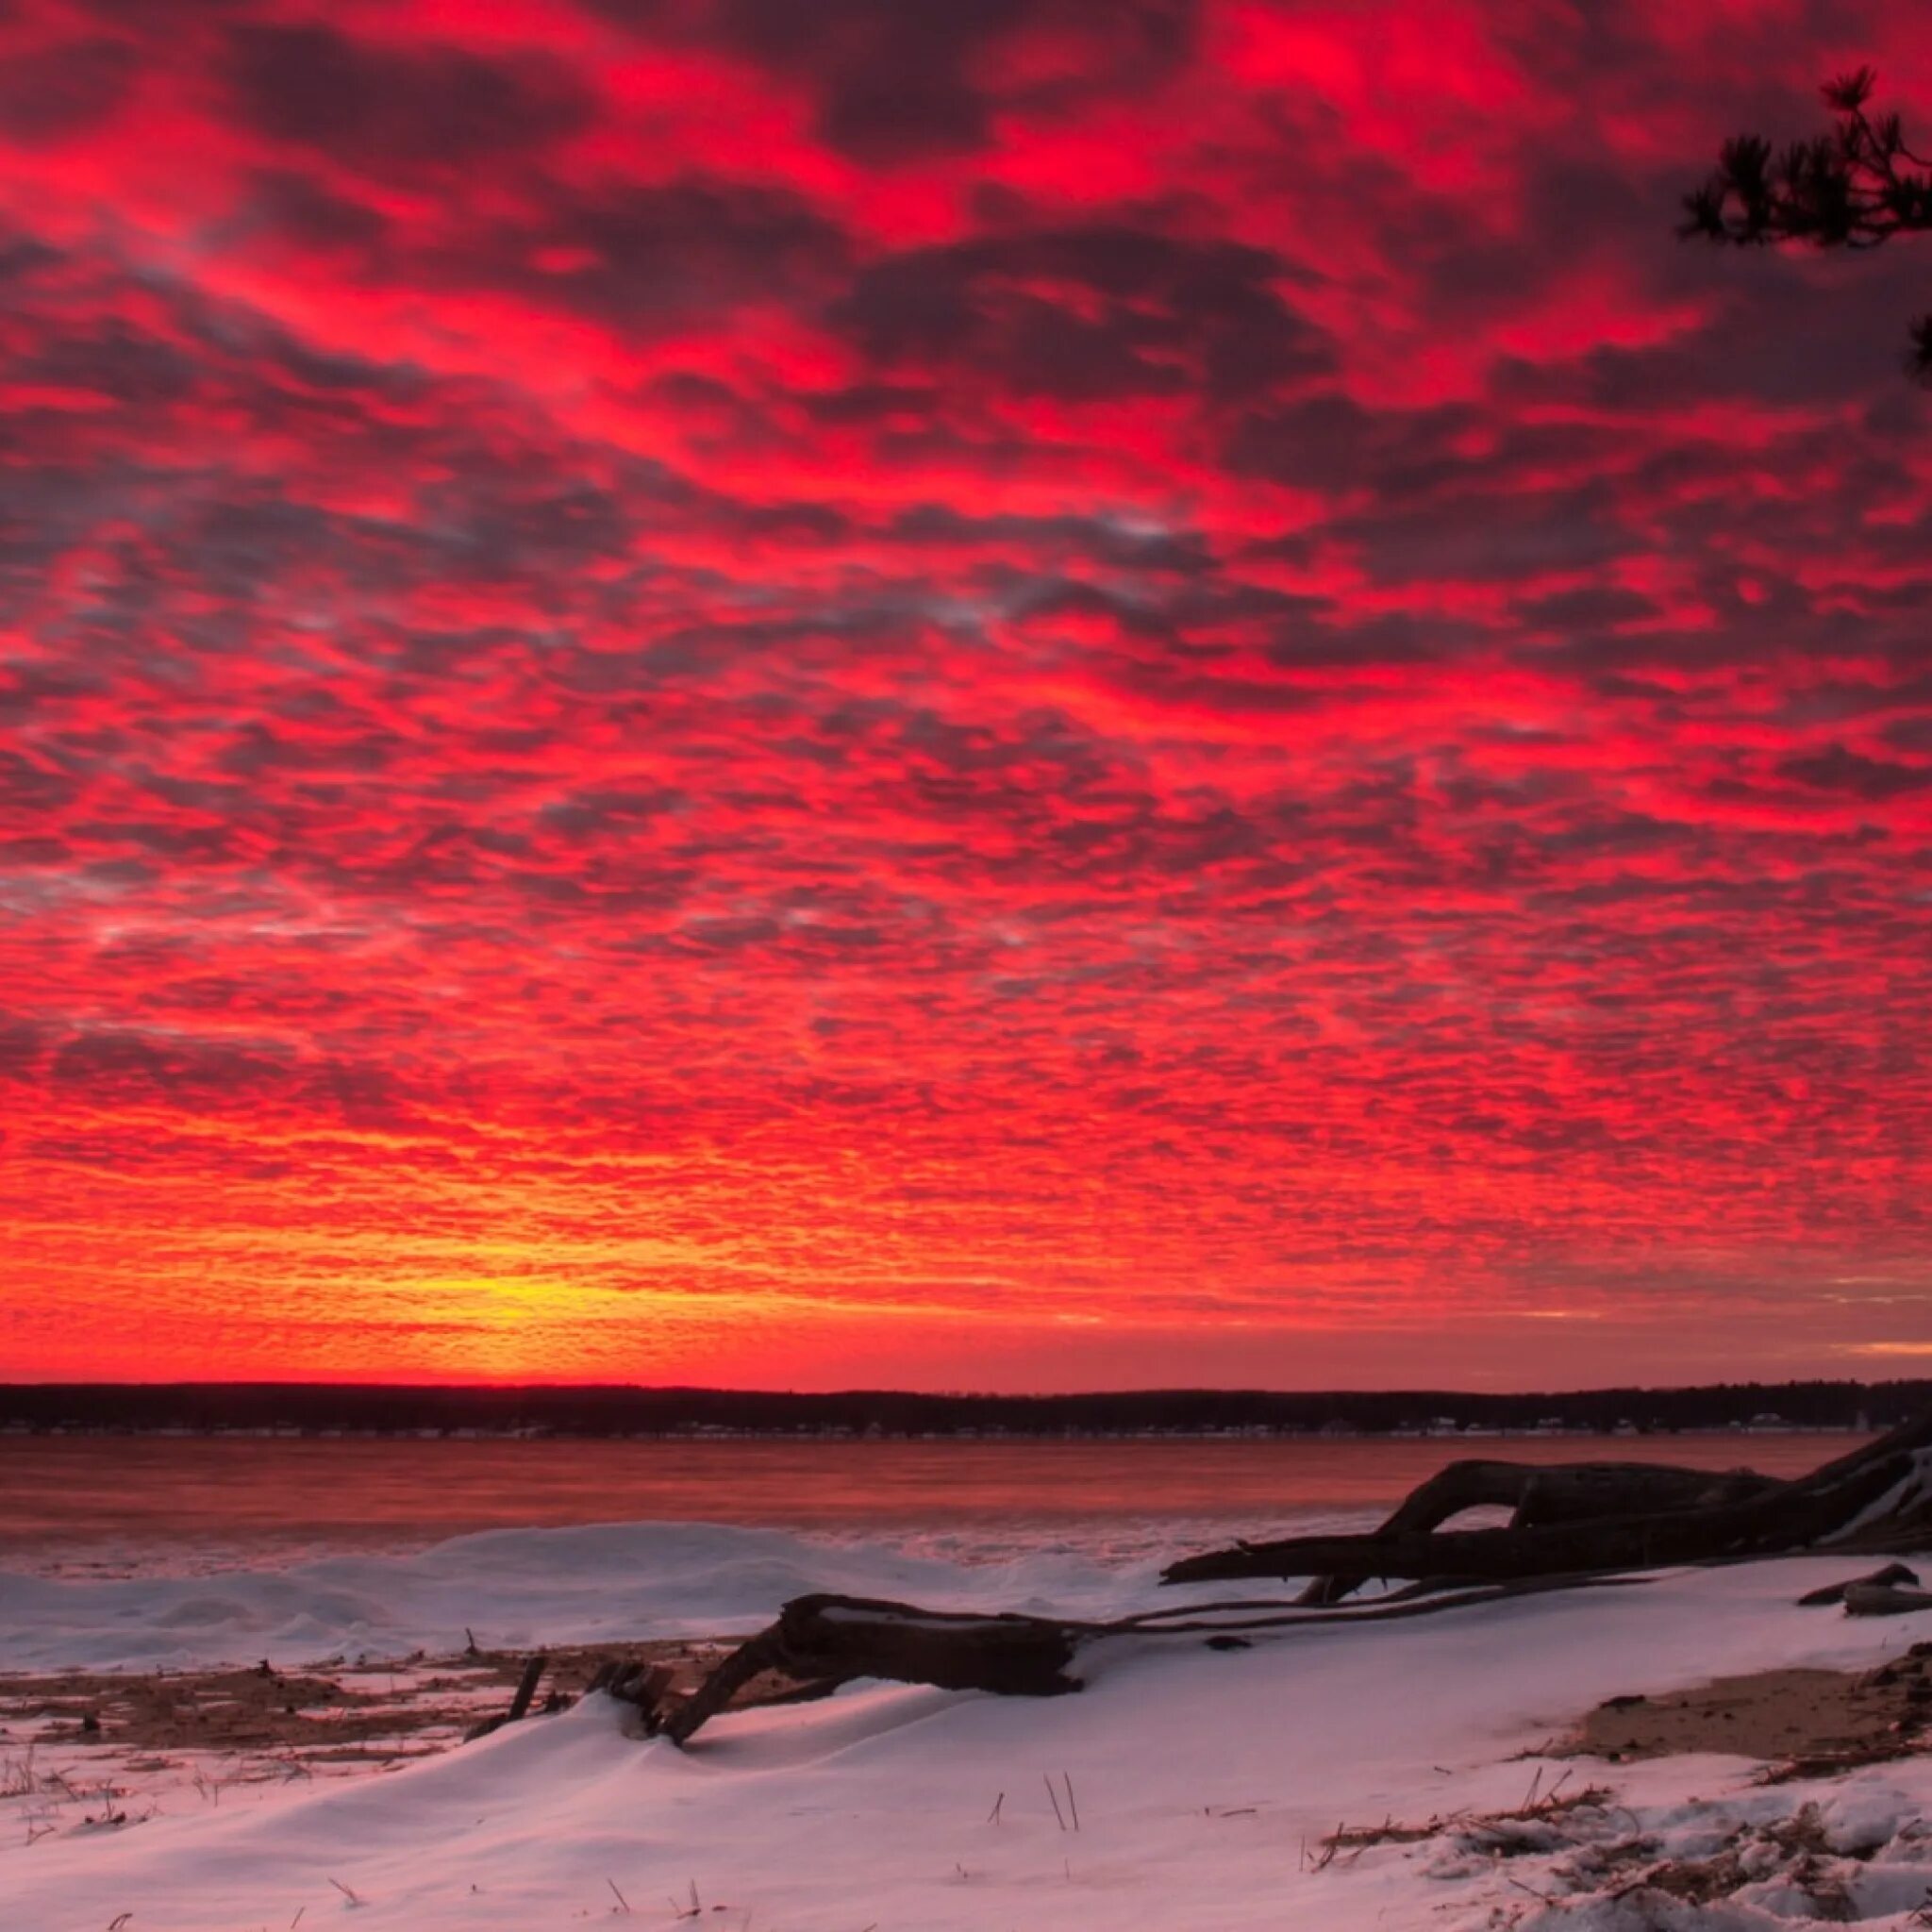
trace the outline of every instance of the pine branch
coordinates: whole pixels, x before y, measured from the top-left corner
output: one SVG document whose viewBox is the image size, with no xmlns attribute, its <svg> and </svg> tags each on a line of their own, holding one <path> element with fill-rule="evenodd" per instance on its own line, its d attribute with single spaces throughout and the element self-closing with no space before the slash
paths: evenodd
<svg viewBox="0 0 1932 1932">
<path fill-rule="evenodd" d="M 1874 69 L 1863 66 L 1825 82 L 1821 94 L 1837 118 L 1832 130 L 1776 148 L 1756 133 L 1734 136 L 1722 144 L 1717 168 L 1703 185 L 1684 196 L 1679 236 L 1732 246 L 1774 246 L 1791 242 L 1867 252 L 1907 233 L 1932 232 L 1932 166 L 1907 141 L 1897 113 L 1874 120 L 1867 109 L 1877 86 Z M 1909 331 L 1906 368 L 1916 379 L 1932 385 L 1932 313 L 1914 322 Z"/>
</svg>

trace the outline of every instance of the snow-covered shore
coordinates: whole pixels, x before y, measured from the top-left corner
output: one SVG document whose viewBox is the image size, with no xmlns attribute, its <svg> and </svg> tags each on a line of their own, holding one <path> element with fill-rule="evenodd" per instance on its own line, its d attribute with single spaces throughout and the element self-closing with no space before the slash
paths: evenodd
<svg viewBox="0 0 1932 1932">
<path fill-rule="evenodd" d="M 1237 1652 L 1178 1642 L 1114 1642 L 1084 1656 L 1085 1694 L 1041 1703 L 867 1684 L 824 1703 L 733 1714 L 712 1724 L 688 1753 L 626 1735 L 624 1711 L 600 1696 L 420 1764 L 352 1780 L 304 1780 L 216 1799 L 184 1788 L 89 1808 L 22 1789 L 0 1802 L 0 1924 L 25 1932 L 236 1932 L 327 1923 L 345 1910 L 365 1932 L 547 1932 L 607 1918 L 716 1924 L 732 1932 L 1243 1931 L 1287 1927 L 1771 1927 L 1829 1913 L 1903 1930 L 1932 1890 L 1932 1758 L 1916 1757 L 1819 1782 L 1758 1786 L 1754 1760 L 1708 1755 L 1617 1763 L 1540 1756 L 1601 1699 L 1794 1664 L 1869 1669 L 1931 1635 L 1932 1617 L 1865 1621 L 1793 1605 L 1802 1591 L 1859 1565 L 1806 1557 L 1665 1576 L 1638 1587 L 1538 1596 L 1377 1626 L 1293 1630 Z M 268 1575 L 116 1584 L 0 1578 L 0 1659 L 8 1664 L 306 1656 L 491 1630 L 492 1641 L 653 1637 L 762 1623 L 786 1594 L 824 1587 L 964 1607 L 1027 1607 L 1090 1614 L 1148 1603 L 1150 1576 L 1069 1555 L 969 1567 L 753 1531 L 639 1525 L 465 1539 L 422 1556 Z M 1701 1900 L 1632 1889 L 1651 1863 L 1706 1859 L 1730 1843 L 1739 1884 Z M 1505 1840 L 1471 1820 L 1511 1811 L 1563 1777 L 1605 1795 Z M 1326 1834 L 1381 1821 L 1448 1821 L 1441 1832 L 1322 1857 Z M 0 1783 L 0 1792 L 63 1770 L 84 1790 L 88 1751 L 75 1744 Z"/>
<path fill-rule="evenodd" d="M 786 1598 L 815 1589 L 892 1597 L 965 1609 L 1009 1608 L 1100 1617 L 1149 1603 L 1163 1558 L 1191 1544 L 1187 1523 L 1049 1541 L 1028 1533 L 944 1536 L 871 1543 L 732 1525 L 665 1522 L 482 1532 L 410 1554 L 332 1557 L 287 1569 L 235 1569 L 191 1576 L 57 1577 L 0 1571 L 0 1671 L 182 1667 L 256 1661 L 298 1664 L 329 1655 L 448 1653 L 474 1637 L 493 1647 L 739 1633 L 763 1625 Z M 1224 1525 L 1200 1525 L 1192 1545 L 1225 1536 Z M 1379 1511 L 1328 1521 L 1364 1528 Z M 966 1561 L 941 1554 L 966 1544 Z"/>
</svg>

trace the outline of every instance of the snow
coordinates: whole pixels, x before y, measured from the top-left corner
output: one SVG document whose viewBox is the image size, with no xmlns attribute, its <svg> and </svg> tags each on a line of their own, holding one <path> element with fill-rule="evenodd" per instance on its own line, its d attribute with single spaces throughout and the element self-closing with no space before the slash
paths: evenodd
<svg viewBox="0 0 1932 1932">
<path fill-rule="evenodd" d="M 287 1570 L 246 1570 L 181 1577 L 80 1578 L 0 1572 L 0 1671 L 183 1667 L 272 1659 L 289 1665 L 331 1655 L 450 1653 L 463 1648 L 468 1629 L 485 1648 L 739 1633 L 762 1625 L 785 1598 L 819 1590 L 916 1601 L 937 1608 L 1033 1610 L 1091 1616 L 1146 1601 L 1160 1565 L 1158 1556 L 1121 1565 L 1075 1545 L 1016 1548 L 1003 1562 L 955 1563 L 893 1548 L 809 1539 L 791 1533 L 680 1522 L 482 1532 L 408 1556 L 341 1556 Z"/>
<path fill-rule="evenodd" d="M 1521 1927 L 1523 1932 L 1742 1932 L 1850 1918 L 1902 1932 L 1932 1889 L 1932 1757 L 1908 1758 L 1822 1782 L 1759 1786 L 1752 1760 L 1707 1755 L 1613 1764 L 1541 1755 L 1575 1717 L 1601 1699 L 1787 1664 L 1869 1668 L 1932 1632 L 1932 1618 L 1857 1619 L 1793 1606 L 1802 1591 L 1845 1574 L 1846 1559 L 1803 1558 L 1667 1574 L 1641 1586 L 1539 1595 L 1377 1625 L 1291 1629 L 1232 1652 L 1141 1636 L 1082 1652 L 1083 1695 L 1034 1701 L 865 1684 L 825 1702 L 723 1716 L 683 1751 L 627 1734 L 625 1711 L 602 1697 L 376 1776 L 262 1786 L 220 1804 L 181 1789 L 115 1799 L 124 1824 L 100 1801 L 0 1796 L 0 1925 L 16 1932 L 241 1932 L 350 1922 L 358 1932 L 548 1932 L 606 1919 L 714 1924 L 728 1932 L 1278 1932 L 1285 1927 Z M 652 1637 L 762 1624 L 785 1596 L 824 1588 L 959 1607 L 1102 1613 L 1152 1605 L 1151 1572 L 1059 1553 L 988 1569 L 741 1529 L 637 1525 L 467 1538 L 423 1556 L 131 1586 L 8 1578 L 0 1587 L 6 1657 L 255 1657 L 271 1640 L 285 1666 L 344 1644 L 446 1647 L 467 1623 L 490 1641 Z M 1735 1857 L 1737 1887 L 1705 1901 L 1632 1889 L 1653 1867 Z M 1548 1819 L 1484 1826 L 1565 1775 L 1608 1795 Z M 1383 1821 L 1444 1821 L 1434 1834 L 1321 1856 L 1324 1835 Z"/>
<path fill-rule="evenodd" d="M 1840 1534 L 1844 1538 L 1853 1537 L 1873 1524 L 1891 1518 L 1908 1515 L 1922 1507 L 1932 1494 L 1932 1446 L 1914 1451 L 1902 1477 L 1850 1521 Z"/>
</svg>

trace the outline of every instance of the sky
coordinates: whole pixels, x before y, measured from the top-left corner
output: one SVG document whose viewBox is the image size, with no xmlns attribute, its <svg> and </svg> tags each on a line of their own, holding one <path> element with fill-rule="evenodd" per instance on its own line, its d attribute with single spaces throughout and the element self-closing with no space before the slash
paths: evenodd
<svg viewBox="0 0 1932 1932">
<path fill-rule="evenodd" d="M 1810 132 L 1826 75 L 1868 59 L 1909 125 L 1932 126 L 1932 42 L 1893 0 L 5 0 L 0 60 L 0 1373 L 17 1378 L 625 1379 L 774 1387 L 1535 1386 L 1924 1373 L 1932 1343 L 1932 411 L 1900 369 L 1932 245 L 1849 258 L 1714 250 L 1674 239 L 1677 206 L 1731 131 Z"/>
</svg>

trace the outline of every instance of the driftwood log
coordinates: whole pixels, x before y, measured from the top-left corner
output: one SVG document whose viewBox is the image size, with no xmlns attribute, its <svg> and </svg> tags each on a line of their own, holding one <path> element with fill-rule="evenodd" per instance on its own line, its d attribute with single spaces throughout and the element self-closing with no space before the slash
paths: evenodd
<svg viewBox="0 0 1932 1932">
<path fill-rule="evenodd" d="M 1028 1696 L 1063 1694 L 1082 1688 L 1072 1668 L 1080 1648 L 1102 1638 L 1205 1640 L 1216 1648 L 1241 1647 L 1251 1633 L 1333 1623 L 1374 1623 L 1450 1610 L 1526 1593 L 1642 1582 L 1630 1572 L 1815 1550 L 1932 1550 L 1932 1410 L 1895 1431 L 1796 1480 L 1779 1481 L 1746 1471 L 1715 1474 L 1658 1465 L 1587 1463 L 1547 1468 L 1480 1460 L 1456 1463 L 1420 1486 L 1375 1533 L 1239 1544 L 1171 1564 L 1165 1582 L 1262 1576 L 1315 1578 L 1299 1598 L 1191 1603 L 1105 1622 L 935 1611 L 906 1604 L 819 1593 L 787 1602 L 776 1622 L 732 1651 L 688 1698 L 670 1691 L 666 1674 L 632 1670 L 593 1685 L 638 1706 L 646 1732 L 681 1745 L 759 1678 L 795 1686 L 778 1696 L 818 1696 L 859 1676 Z M 1810 1596 L 1867 1615 L 1932 1607 L 1932 1596 L 1898 1588 L 1911 1574 L 1886 1572 Z M 1515 1511 L 1507 1528 L 1447 1532 L 1440 1526 L 1468 1507 L 1499 1505 Z M 1366 1604 L 1325 1608 L 1371 1577 L 1416 1579 Z"/>
<path fill-rule="evenodd" d="M 1846 1585 L 1842 1599 L 1846 1614 L 1865 1617 L 1932 1612 L 1932 1592 L 1888 1584 L 1874 1584 L 1854 1581 Z"/>
<path fill-rule="evenodd" d="M 759 1678 L 756 1701 L 760 1707 L 824 1696 L 849 1680 L 864 1677 L 1029 1696 L 1061 1695 L 1084 1688 L 1071 1668 L 1081 1648 L 1106 1638 L 1201 1640 L 1213 1649 L 1247 1648 L 1252 1635 L 1302 1626 L 1386 1622 L 1451 1610 L 1512 1596 L 1584 1587 L 1609 1587 L 1641 1578 L 1554 1576 L 1461 1589 L 1396 1591 L 1370 1604 L 1335 1610 L 1304 1610 L 1287 1599 L 1243 1599 L 1148 1610 L 1111 1621 L 1061 1620 L 1009 1614 L 946 1612 L 886 1601 L 818 1593 L 788 1602 L 775 1624 L 743 1641 L 688 1698 L 668 1690 L 668 1673 L 646 1677 L 635 1668 L 599 1674 L 591 1686 L 639 1708 L 645 1736 L 665 1736 L 681 1746 Z M 774 1689 L 774 1678 L 792 1688 Z"/>
<path fill-rule="evenodd" d="M 1502 1581 L 1559 1574 L 1591 1574 L 1829 1548 L 1902 1551 L 1932 1546 L 1932 1410 L 1885 1436 L 1797 1479 L 1777 1482 L 1744 1471 L 1723 1475 L 1640 1464 L 1626 1479 L 1612 1463 L 1546 1469 L 1490 1462 L 1457 1464 L 1420 1487 L 1379 1530 L 1363 1535 L 1312 1536 L 1233 1546 L 1183 1559 L 1166 1569 L 1164 1582 L 1186 1583 L 1267 1576 L 1313 1578 L 1305 1600 L 1332 1603 L 1371 1577 Z M 1518 1515 L 1506 1528 L 1443 1531 L 1436 1526 L 1464 1507 L 1513 1502 Z"/>
<path fill-rule="evenodd" d="M 527 1658 L 509 1707 L 507 1712 L 487 1718 L 472 1725 L 465 1733 L 465 1741 L 473 1741 L 508 1724 L 522 1722 L 528 1713 L 537 1689 L 548 1661 L 547 1657 L 540 1653 Z M 475 1647 L 473 1636 L 470 1641 L 473 1653 Z"/>
<path fill-rule="evenodd" d="M 1742 1501 L 1782 1487 L 1776 1480 L 1747 1470 L 1715 1473 L 1648 1463 L 1590 1462 L 1543 1466 L 1470 1458 L 1452 1463 L 1415 1489 L 1374 1533 L 1378 1539 L 1429 1532 L 1468 1509 L 1484 1507 L 1511 1507 L 1510 1529 L 1715 1507 Z M 1344 1599 L 1370 1579 L 1363 1574 L 1314 1576 L 1301 1598 L 1310 1604 L 1331 1604 Z"/>
<path fill-rule="evenodd" d="M 1029 1696 L 1058 1695 L 1083 1688 L 1068 1672 L 1077 1645 L 1093 1626 L 1014 1614 L 991 1616 L 934 1611 L 894 1602 L 817 1593 L 788 1601 L 775 1623 L 731 1652 L 688 1699 L 659 1707 L 645 1725 L 681 1745 L 756 1677 L 773 1674 L 824 1691 L 860 1676 Z"/>
<path fill-rule="evenodd" d="M 1920 1581 L 1917 1573 L 1901 1563 L 1892 1563 L 1870 1574 L 1824 1586 L 1806 1592 L 1795 1600 L 1800 1607 L 1846 1605 L 1848 1592 L 1856 1589 L 1902 1585 L 1916 1591 Z"/>
</svg>

